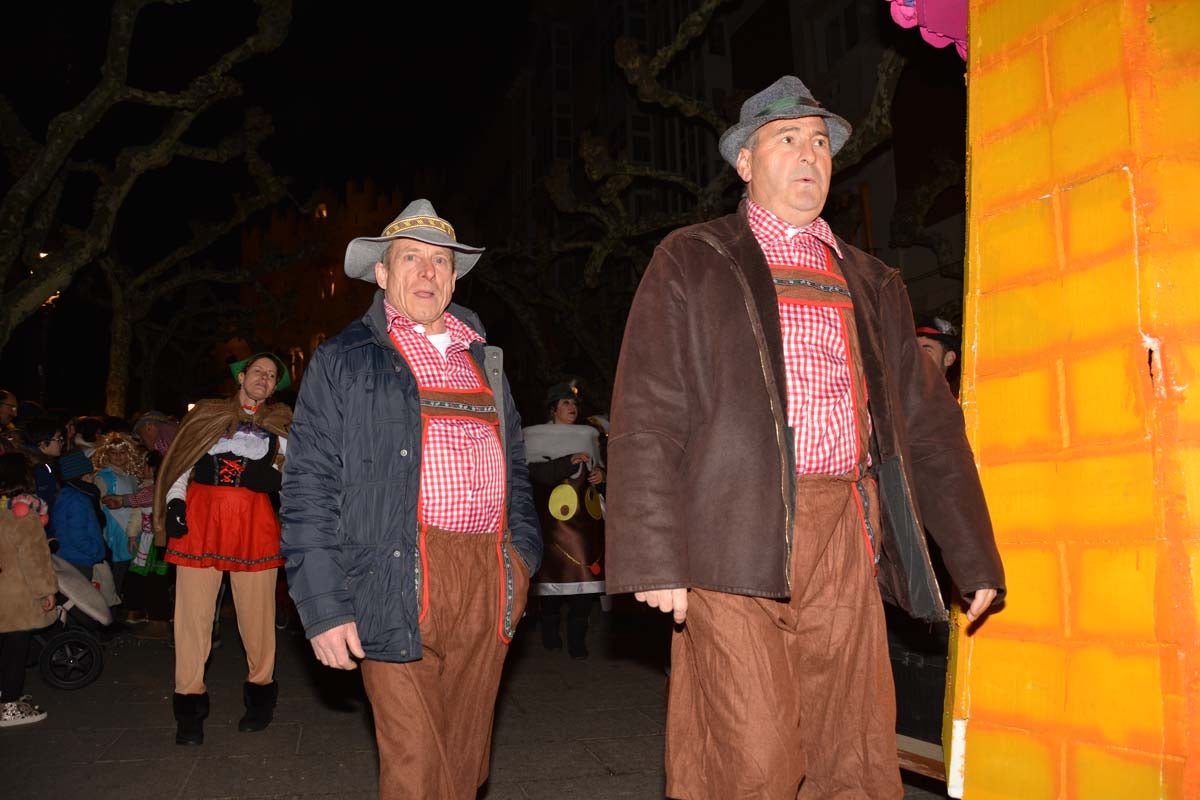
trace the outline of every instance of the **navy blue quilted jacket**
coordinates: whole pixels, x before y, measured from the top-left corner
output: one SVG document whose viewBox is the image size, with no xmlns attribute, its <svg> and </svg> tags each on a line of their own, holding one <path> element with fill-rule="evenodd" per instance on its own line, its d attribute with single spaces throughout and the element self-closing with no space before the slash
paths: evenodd
<svg viewBox="0 0 1200 800">
<path fill-rule="evenodd" d="M 418 622 L 421 578 L 417 514 L 422 436 L 418 389 L 414 376 L 389 339 L 381 290 L 366 314 L 317 348 L 304 374 L 291 427 L 281 495 L 282 545 L 290 590 L 308 637 L 353 620 L 368 659 L 397 662 L 420 659 L 422 651 Z M 508 540 L 499 549 L 508 597 L 501 622 L 509 636 L 517 621 L 511 618 L 514 557 L 518 556 L 532 575 L 541 564 L 542 542 L 527 472 L 521 423 L 504 375 L 501 350 L 475 342 L 470 349 L 495 394 L 507 464 Z M 482 333 L 477 315 L 453 304 L 448 312 Z"/>
</svg>

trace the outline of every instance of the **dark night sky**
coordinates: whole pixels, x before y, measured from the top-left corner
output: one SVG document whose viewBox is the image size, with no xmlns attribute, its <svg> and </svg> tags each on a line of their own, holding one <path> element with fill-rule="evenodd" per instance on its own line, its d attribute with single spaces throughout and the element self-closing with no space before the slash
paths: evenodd
<svg viewBox="0 0 1200 800">
<path fill-rule="evenodd" d="M 239 65 L 235 73 L 246 91 L 205 115 L 184 138 L 198 144 L 211 143 L 235 129 L 246 106 L 262 106 L 273 119 L 275 131 L 262 150 L 278 175 L 289 178 L 293 200 L 303 203 L 317 187 L 340 191 L 348 180 L 372 179 L 380 190 L 395 186 L 411 197 L 408 180 L 414 171 L 451 170 L 493 133 L 489 125 L 517 71 L 528 59 L 529 18 L 538 0 L 506 0 L 494 3 L 372 3 L 341 0 L 295 0 L 288 37 L 278 49 Z M 109 25 L 110 3 L 51 0 L 8 5 L 0 32 L 0 89 L 39 140 L 52 116 L 77 104 L 96 85 Z M 0 357 L 0 382 L 27 397 L 37 394 L 36 364 L 49 360 L 46 388 L 50 404 L 74 412 L 102 407 L 107 363 L 108 314 L 95 298 L 106 292 L 93 267 L 79 274 L 49 316 L 43 311 L 20 327 Z M 232 191 L 245 183 L 244 168 L 176 160 L 168 169 L 142 176 L 124 207 L 113 236 L 113 246 L 132 267 L 162 256 L 187 239 L 189 221 L 228 216 Z M 254 29 L 256 7 L 251 0 L 195 0 L 189 3 L 152 5 L 139 16 L 130 62 L 130 81 L 140 88 L 175 91 Z M 906 82 L 946 96 L 930 100 L 939 118 L 964 114 L 960 63 L 951 51 L 935 51 L 893 25 L 878 5 L 885 36 L 907 46 L 910 59 L 933 67 L 913 71 Z M 116 149 L 137 140 L 152 141 L 167 113 L 126 104 L 105 118 L 83 156 L 109 161 Z M 898 182 L 904 192 L 927 165 L 940 136 L 961 148 L 962 127 L 954 123 L 931 126 L 924 112 L 920 123 L 897 134 Z M 238 258 L 236 234 L 211 252 L 218 258 Z M 71 197 L 62 206 L 71 215 Z"/>
<path fill-rule="evenodd" d="M 525 10 L 522 2 L 482 3 L 468 5 L 448 2 L 383 4 L 314 2 L 297 3 L 289 38 L 273 56 L 255 63 L 252 96 L 272 113 L 280 132 L 275 143 L 281 172 L 337 182 L 353 176 L 374 176 L 380 183 L 403 178 L 414 166 L 451 160 L 483 132 L 480 124 L 502 96 L 524 54 Z"/>
<path fill-rule="evenodd" d="M 281 172 L 301 178 L 338 180 L 363 174 L 404 177 L 418 151 L 433 162 L 451 157 L 475 131 L 469 129 L 502 95 L 524 55 L 527 8 L 520 0 L 470 5 L 443 2 L 387 4 L 296 0 L 287 40 L 277 50 L 244 63 L 235 73 L 244 83 L 246 101 L 267 108 L 278 128 L 271 145 Z M 109 4 L 57 1 L 6 8 L 6 23 L 0 31 L 0 85 L 36 130 L 53 113 L 82 98 L 95 84 L 109 22 Z M 253 30 L 255 6 L 247 0 L 150 6 L 139 17 L 131 57 L 131 83 L 146 88 L 176 89 L 202 65 Z"/>
<path fill-rule="evenodd" d="M 525 2 L 465 4 L 441 2 L 389 4 L 296 0 L 287 40 L 276 50 L 243 63 L 235 72 L 245 87 L 244 97 L 227 103 L 204 116 L 185 138 L 199 144 L 230 133 L 248 104 L 267 109 L 276 131 L 262 150 L 278 174 L 289 179 L 294 199 L 301 202 L 318 186 L 340 189 L 348 179 L 372 178 L 378 187 L 404 186 L 413 169 L 454 163 L 463 149 L 488 132 L 483 122 L 501 101 L 524 56 L 527 10 Z M 0 92 L 10 99 L 35 137 L 40 139 L 51 116 L 81 101 L 96 84 L 108 31 L 110 4 L 57 1 L 6 8 L 6 24 L 0 27 Z M 102 406 L 107 358 L 106 313 L 89 297 L 101 287 L 80 275 L 56 306 L 50 327 L 32 319 L 18 329 L 0 361 L 0 380 L 27 397 L 35 395 L 34 348 L 51 352 L 47 386 L 50 404 L 75 411 Z M 130 83 L 142 88 L 177 90 L 199 70 L 253 31 L 256 9 L 248 0 L 149 6 L 139 17 L 130 58 Z M 239 168 L 175 162 L 169 169 L 144 176 L 135 188 L 114 232 L 114 244 L 130 262 L 153 260 L 185 239 L 189 219 L 220 217 L 239 179 Z M 93 155 L 104 158 L 139 135 L 148 142 L 161 124 L 162 113 L 126 105 L 100 124 Z M 64 370 L 67 358 L 79 364 Z"/>
</svg>

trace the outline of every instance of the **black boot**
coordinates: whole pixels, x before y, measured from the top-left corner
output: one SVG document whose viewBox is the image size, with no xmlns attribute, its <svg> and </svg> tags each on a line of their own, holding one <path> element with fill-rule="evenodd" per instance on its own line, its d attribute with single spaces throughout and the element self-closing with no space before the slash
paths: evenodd
<svg viewBox="0 0 1200 800">
<path fill-rule="evenodd" d="M 590 614 L 594 596 L 589 594 L 572 595 L 568 601 L 567 637 L 568 643 L 568 652 L 573 659 L 582 660 L 588 658 L 588 651 L 586 645 L 586 636 Z"/>
<path fill-rule="evenodd" d="M 546 650 L 550 650 L 554 651 L 562 649 L 563 643 L 559 629 L 561 619 L 559 615 L 548 616 L 543 614 L 541 621 L 541 634 L 543 646 Z"/>
<path fill-rule="evenodd" d="M 545 649 L 553 651 L 561 650 L 563 645 L 560 630 L 562 597 L 553 595 L 548 595 L 540 597 L 540 607 L 541 617 L 540 621 L 542 642 Z"/>
<path fill-rule="evenodd" d="M 267 728 L 273 719 L 273 712 L 276 705 L 278 693 L 278 684 L 274 681 L 266 685 L 262 685 L 245 682 L 243 688 L 243 696 L 246 712 L 238 723 L 238 731 L 243 732 L 254 732 L 261 731 Z"/>
<path fill-rule="evenodd" d="M 587 618 L 576 618 L 568 617 L 567 626 L 567 642 L 568 652 L 572 659 L 583 660 L 588 658 L 588 651 L 586 645 L 586 635 L 588 624 Z"/>
<path fill-rule="evenodd" d="M 173 708 L 177 726 L 176 743 L 180 745 L 202 744 L 204 740 L 203 721 L 209 714 L 210 707 L 208 694 L 182 694 L 174 693 L 173 698 Z"/>
</svg>

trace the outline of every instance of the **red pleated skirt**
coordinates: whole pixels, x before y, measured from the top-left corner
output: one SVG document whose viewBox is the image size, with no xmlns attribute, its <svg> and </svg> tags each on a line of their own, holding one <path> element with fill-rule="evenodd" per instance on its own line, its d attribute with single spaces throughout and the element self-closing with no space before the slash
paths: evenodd
<svg viewBox="0 0 1200 800">
<path fill-rule="evenodd" d="M 169 539 L 165 560 L 176 565 L 201 568 L 211 567 L 231 571 L 259 571 L 284 565 L 285 560 L 280 553 L 280 524 L 268 495 L 237 487 L 217 487 L 193 482 L 188 488 L 186 509 L 188 533 L 181 537 Z"/>
</svg>

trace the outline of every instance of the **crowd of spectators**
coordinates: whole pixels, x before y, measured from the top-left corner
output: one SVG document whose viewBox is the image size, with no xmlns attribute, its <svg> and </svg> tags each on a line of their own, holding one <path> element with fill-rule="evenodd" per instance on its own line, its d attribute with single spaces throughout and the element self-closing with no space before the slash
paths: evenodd
<svg viewBox="0 0 1200 800">
<path fill-rule="evenodd" d="M 0 490 L 0 549 L 10 563 L 0 564 L 0 591 L 17 599 L 29 594 L 29 602 L 48 613 L 53 607 L 54 592 L 45 593 L 43 584 L 50 552 L 82 574 L 108 600 L 121 627 L 139 638 L 169 639 L 172 608 L 169 570 L 154 546 L 151 522 L 155 473 L 175 434 L 176 421 L 159 411 L 145 411 L 129 419 L 106 415 L 56 417 L 32 402 L 20 402 L 14 393 L 0 388 L 0 454 L 5 478 Z M 23 690 L 23 672 L 28 653 L 31 614 L 0 621 L 0 728 L 45 720 L 46 715 Z M 40 544 L 24 541 L 35 521 L 44 535 Z"/>
</svg>

